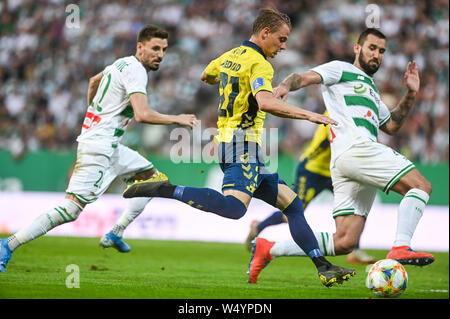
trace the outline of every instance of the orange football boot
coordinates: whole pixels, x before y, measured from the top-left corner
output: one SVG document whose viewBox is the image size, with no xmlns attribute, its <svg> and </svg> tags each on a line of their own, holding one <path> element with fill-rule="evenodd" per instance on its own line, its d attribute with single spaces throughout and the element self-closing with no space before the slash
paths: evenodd
<svg viewBox="0 0 450 319">
<path fill-rule="evenodd" d="M 404 265 L 426 266 L 434 262 L 434 256 L 431 254 L 423 252 L 416 252 L 408 246 L 399 246 L 395 247 L 392 247 L 391 251 L 387 254 L 386 259 L 394 259 Z"/>
<path fill-rule="evenodd" d="M 253 243 L 252 254 L 249 265 L 249 283 L 257 283 L 258 277 L 261 271 L 268 265 L 272 258 L 270 254 L 270 250 L 276 242 L 269 241 L 263 238 L 257 237 Z"/>
</svg>

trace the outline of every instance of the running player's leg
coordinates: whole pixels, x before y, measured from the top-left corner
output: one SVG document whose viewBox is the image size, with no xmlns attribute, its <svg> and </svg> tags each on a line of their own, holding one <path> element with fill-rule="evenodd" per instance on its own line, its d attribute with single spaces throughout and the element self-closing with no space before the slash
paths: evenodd
<svg viewBox="0 0 450 319">
<path fill-rule="evenodd" d="M 45 234 L 52 229 L 60 225 L 76 220 L 84 208 L 86 204 L 94 202 L 98 197 L 105 192 L 107 188 L 115 177 L 112 172 L 108 170 L 111 157 L 101 153 L 94 147 L 80 143 L 78 147 L 77 161 L 66 192 L 67 192 L 66 198 L 58 205 L 49 209 L 35 219 L 32 223 L 6 239 L 0 240 L 0 272 L 4 272 L 7 263 L 11 257 L 11 253 L 20 246 L 28 242 Z"/>
<path fill-rule="evenodd" d="M 150 197 L 143 197 L 141 198 L 133 198 L 128 200 L 128 204 L 126 209 L 122 213 L 117 220 L 110 231 L 103 236 L 100 240 L 100 244 L 103 248 L 107 248 L 112 247 L 116 249 L 120 252 L 129 252 L 131 248 L 123 239 L 123 235 L 125 230 L 143 211 L 148 203 L 152 198 Z M 154 174 L 158 172 L 156 168 L 152 168 L 132 176 L 129 180 L 133 181 L 136 180 L 144 180 L 150 178 Z"/>
<path fill-rule="evenodd" d="M 222 188 L 223 194 L 209 188 L 202 188 L 174 185 L 169 182 L 167 176 L 160 173 L 155 177 L 145 181 L 132 183 L 122 194 L 126 198 L 143 197 L 150 196 L 176 199 L 203 211 L 210 212 L 226 218 L 235 219 L 241 218 L 246 212 L 254 191 L 257 189 L 260 182 L 258 179 L 260 165 L 256 155 L 258 149 L 255 147 L 249 149 L 247 143 L 221 143 L 219 149 L 223 150 L 220 166 L 224 174 Z"/>
<path fill-rule="evenodd" d="M 20 246 L 32 240 L 45 234 L 53 228 L 62 224 L 76 220 L 86 204 L 81 203 L 74 195 L 67 194 L 65 200 L 61 202 L 61 204 L 48 210 L 39 216 L 28 226 L 20 230 L 16 233 L 8 238 L 8 245 L 11 251 L 12 252 Z"/>
<path fill-rule="evenodd" d="M 398 214 L 397 229 L 394 243 L 390 252 L 388 253 L 387 258 L 398 259 L 401 263 L 422 266 L 430 264 L 434 261 L 434 256 L 430 254 L 422 252 L 415 252 L 411 250 L 411 239 L 422 216 L 432 190 L 432 186 L 421 174 L 415 167 L 398 180 L 390 189 L 404 196 L 400 203 L 398 210 Z"/>
<path fill-rule="evenodd" d="M 113 157 L 112 155 L 111 163 L 115 173 L 123 178 L 126 183 L 138 180 L 144 180 L 149 178 L 158 172 L 152 163 L 136 151 L 131 149 L 126 146 L 119 143 Z M 125 230 L 143 211 L 151 198 L 147 197 L 143 198 L 134 198 L 127 201 L 128 203 L 127 207 L 122 213 L 110 231 L 100 238 L 100 245 L 104 248 L 112 247 L 116 249 L 120 252 L 129 252 L 131 249 L 129 245 L 123 241 L 123 234 Z"/>
<path fill-rule="evenodd" d="M 141 182 L 136 182 L 127 188 L 124 192 L 124 197 L 129 198 L 149 196 L 176 199 L 200 210 L 213 213 L 226 218 L 235 219 L 241 218 L 245 213 L 251 198 L 247 193 L 234 188 L 234 183 L 227 185 L 227 180 L 233 180 L 238 171 L 230 165 L 224 172 L 223 194 L 209 188 L 201 188 L 176 185 L 171 184 L 168 179 L 164 174 L 160 173 L 154 178 Z"/>
<path fill-rule="evenodd" d="M 323 255 L 318 247 L 318 243 L 304 216 L 303 204 L 299 197 L 288 187 L 283 184 L 279 184 L 278 187 L 277 207 L 285 214 L 288 220 L 289 228 L 292 236 L 294 240 L 310 258 L 315 258 Z"/>
<path fill-rule="evenodd" d="M 139 198 L 129 199 L 127 207 L 120 216 L 117 221 L 113 227 L 112 232 L 117 236 L 122 237 L 125 229 L 141 214 L 147 204 L 152 198 L 147 197 L 143 198 Z M 132 181 L 139 180 L 145 180 L 150 178 L 154 174 L 159 171 L 155 168 L 150 169 L 145 171 L 137 174 L 129 179 Z"/>
<path fill-rule="evenodd" d="M 345 157 L 347 157 L 345 161 L 341 161 L 341 168 L 349 178 L 369 184 L 371 184 L 387 193 L 392 189 L 404 196 L 399 206 L 398 213 L 398 220 L 396 238 L 392 249 L 388 254 L 387 258 L 395 259 L 402 263 L 421 266 L 429 264 L 434 261 L 434 256 L 428 253 L 416 252 L 410 248 L 410 240 L 422 215 L 432 189 L 430 183 L 427 181 L 407 158 L 388 147 L 378 143 L 365 143 L 352 148 Z M 354 170 L 357 165 L 358 170 Z"/>
</svg>

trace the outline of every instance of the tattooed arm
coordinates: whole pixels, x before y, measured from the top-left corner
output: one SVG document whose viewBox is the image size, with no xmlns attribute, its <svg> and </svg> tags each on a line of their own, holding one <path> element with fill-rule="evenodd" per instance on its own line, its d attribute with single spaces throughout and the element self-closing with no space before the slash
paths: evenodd
<svg viewBox="0 0 450 319">
<path fill-rule="evenodd" d="M 380 127 L 382 131 L 390 135 L 394 134 L 400 129 L 404 122 L 413 104 L 416 95 L 420 87 L 420 82 L 418 68 L 415 61 L 408 63 L 407 69 L 405 73 L 404 78 L 407 89 L 407 91 L 398 104 L 391 112 L 391 117 L 387 123 Z"/>
<path fill-rule="evenodd" d="M 312 84 L 320 84 L 322 81 L 322 77 L 316 72 L 310 70 L 303 73 L 297 73 L 295 72 L 286 77 L 280 84 L 279 86 L 274 89 L 274 94 L 276 98 L 281 97 L 284 102 L 287 98 L 289 91 L 294 91 Z"/>
</svg>

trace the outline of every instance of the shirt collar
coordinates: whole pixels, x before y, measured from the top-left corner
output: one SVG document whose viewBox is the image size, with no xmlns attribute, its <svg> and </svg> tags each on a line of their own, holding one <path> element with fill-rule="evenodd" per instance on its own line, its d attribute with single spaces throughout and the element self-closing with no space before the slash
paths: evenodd
<svg viewBox="0 0 450 319">
<path fill-rule="evenodd" d="M 244 40 L 242 44 L 244 46 L 250 47 L 257 51 L 258 52 L 266 59 L 267 59 L 262 49 L 256 44 L 255 43 L 248 40 Z"/>
</svg>

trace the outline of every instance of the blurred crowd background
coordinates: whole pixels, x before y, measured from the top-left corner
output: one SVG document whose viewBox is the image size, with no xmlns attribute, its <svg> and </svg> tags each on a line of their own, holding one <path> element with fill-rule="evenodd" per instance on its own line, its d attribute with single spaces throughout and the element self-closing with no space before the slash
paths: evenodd
<svg viewBox="0 0 450 319">
<path fill-rule="evenodd" d="M 288 49 L 271 61 L 275 69 L 274 88 L 286 76 L 294 71 L 302 71 L 337 58 L 353 63 L 353 46 L 359 34 L 366 26 L 366 19 L 371 12 L 366 10 L 369 1 L 355 1 L 285 0 L 281 1 L 237 0 L 216 1 L 200 0 L 109 1 L 15 0 L 1 0 L 0 5 L 0 149 L 10 150 L 18 160 L 28 152 L 42 149 L 53 150 L 75 150 L 77 137 L 85 114 L 88 79 L 120 57 L 134 54 L 137 34 L 141 27 L 150 23 L 162 26 L 170 32 L 169 50 L 158 72 L 150 72 L 148 89 L 150 106 L 163 113 L 195 113 L 202 121 L 202 128 L 215 127 L 218 97 L 217 88 L 202 83 L 199 78 L 208 62 L 251 36 L 251 24 L 259 9 L 266 6 L 274 7 L 290 16 L 293 27 L 288 43 Z M 390 107 L 394 107 L 404 92 L 402 78 L 408 62 L 413 59 L 418 63 L 421 74 L 421 89 L 408 119 L 398 135 L 393 137 L 382 134 L 379 139 L 413 160 L 424 163 L 449 162 L 449 0 L 426 1 L 386 0 L 377 2 L 380 12 L 380 29 L 388 38 L 388 48 L 381 66 L 374 78 L 384 101 Z M 171 127 L 145 125 L 134 123 L 124 137 L 124 143 L 148 154 L 168 155 L 171 146 L 178 141 L 170 141 Z M 278 128 L 279 152 L 298 156 L 313 133 L 316 126 L 304 121 L 287 120 L 268 115 L 266 122 L 267 128 Z M 325 111 L 319 86 L 291 93 L 288 102 L 318 112 Z M 80 27 L 69 28 L 66 22 L 68 15 L 65 8 L 72 3 L 77 4 L 80 10 Z"/>
</svg>

